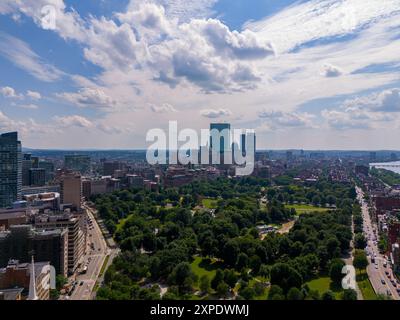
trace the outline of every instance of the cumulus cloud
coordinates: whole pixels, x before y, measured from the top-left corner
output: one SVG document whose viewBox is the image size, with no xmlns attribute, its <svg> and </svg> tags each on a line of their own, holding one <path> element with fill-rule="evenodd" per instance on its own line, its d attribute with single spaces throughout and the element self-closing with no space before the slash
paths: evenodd
<svg viewBox="0 0 400 320">
<path fill-rule="evenodd" d="M 200 111 L 201 116 L 212 119 L 223 117 L 227 117 L 232 115 L 231 111 L 227 109 L 219 108 L 221 109 L 204 109 Z"/>
<path fill-rule="evenodd" d="M 131 3 L 125 12 L 115 14 L 117 21 L 103 17 L 99 18 L 91 16 L 85 21 L 73 10 L 68 10 L 63 0 L 53 0 L 49 5 L 54 5 L 57 15 L 57 27 L 54 31 L 64 38 L 78 41 L 84 48 L 84 55 L 87 60 L 108 72 L 118 69 L 124 72 L 150 67 L 154 74 L 153 79 L 164 82 L 173 87 L 184 80 L 199 87 L 206 92 L 228 92 L 254 89 L 261 80 L 261 76 L 251 61 L 267 58 L 275 52 L 272 45 L 249 30 L 233 31 L 217 19 L 192 19 L 196 16 L 196 11 L 206 7 L 216 1 L 203 0 L 199 1 L 140 1 L 135 4 Z M 0 9 L 2 13 L 20 12 L 33 18 L 40 25 L 40 7 L 44 0 L 35 1 L 27 0 L 22 7 L 6 0 Z M 30 55 L 30 69 L 25 62 L 23 67 L 43 80 L 47 81 L 56 78 L 57 72 L 54 76 L 49 75 L 50 67 L 39 61 L 32 53 L 26 54 L 29 49 L 25 44 L 24 49 L 25 57 Z M 181 19 L 181 14 L 173 18 L 179 11 L 191 13 L 191 19 Z M 31 61 L 36 61 L 35 67 Z M 19 43 L 20 48 L 24 45 Z"/>
<path fill-rule="evenodd" d="M 102 89 L 96 88 L 83 88 L 76 92 L 66 92 L 57 94 L 57 96 L 79 107 L 105 108 L 110 108 L 116 105 L 118 103 L 114 99 L 105 93 Z"/>
<path fill-rule="evenodd" d="M 306 127 L 310 128 L 314 126 L 312 121 L 315 116 L 311 114 L 307 113 L 303 113 L 295 112 L 289 113 L 278 111 L 269 111 L 263 110 L 258 112 L 258 117 L 268 124 L 269 127 L 278 129 L 281 127 Z"/>
<path fill-rule="evenodd" d="M 338 77 L 342 75 L 343 73 L 343 71 L 338 67 L 330 64 L 325 64 L 324 67 L 323 65 L 322 76 L 330 78 Z"/>
<path fill-rule="evenodd" d="M 70 116 L 59 117 L 59 116 L 54 117 L 55 122 L 60 126 L 65 128 L 72 127 L 90 128 L 93 127 L 93 123 L 85 117 L 77 115 L 72 115 Z"/>
<path fill-rule="evenodd" d="M 26 96 L 33 100 L 40 100 L 41 98 L 41 94 L 38 92 L 28 90 L 26 94 Z"/>
<path fill-rule="evenodd" d="M 127 23 L 138 30 L 140 34 L 144 34 L 152 36 L 158 39 L 160 36 L 171 33 L 174 22 L 170 23 L 166 16 L 164 7 L 157 5 L 153 3 L 144 3 L 135 10 L 129 10 L 124 13 L 117 13 L 118 20 L 124 23 Z"/>
<path fill-rule="evenodd" d="M 372 128 L 372 120 L 371 115 L 367 113 L 360 110 L 353 110 L 347 109 L 345 110 L 323 110 L 321 113 L 322 117 L 326 120 L 329 127 L 340 130 L 345 129 L 368 129 Z"/>
<path fill-rule="evenodd" d="M 400 112 L 400 89 L 395 88 L 364 96 L 346 100 L 337 110 L 323 110 L 321 114 L 330 126 L 337 129 L 367 129 L 375 127 L 378 127 L 380 122 L 389 122 L 397 119 Z"/>
<path fill-rule="evenodd" d="M 73 9 L 67 10 L 67 7 L 63 0 L 26 0 L 22 1 L 8 0 L 2 0 L 0 4 L 0 14 L 23 14 L 33 19 L 34 22 L 40 27 L 44 29 L 49 29 L 47 25 L 43 23 L 46 13 L 41 11 L 45 7 L 49 5 L 54 12 L 56 17 L 56 24 L 53 31 L 57 32 L 61 37 L 67 40 L 71 40 L 71 39 L 84 41 L 85 37 L 85 33 L 84 22 L 78 13 Z"/>
<path fill-rule="evenodd" d="M 144 43 L 138 40 L 133 29 L 126 23 L 118 25 L 113 21 L 103 17 L 99 20 L 92 17 L 90 24 L 90 28 L 87 32 L 87 41 L 85 44 L 84 55 L 87 60 L 105 69 L 112 70 L 114 67 L 122 70 L 128 70 L 140 65 L 145 59 L 147 55 L 147 49 Z"/>
<path fill-rule="evenodd" d="M 9 98 L 17 98 L 18 96 L 14 88 L 8 86 L 0 88 L 0 92 L 4 97 Z"/>
<path fill-rule="evenodd" d="M 159 106 L 152 104 L 150 106 L 151 111 L 155 113 L 170 113 L 177 112 L 177 110 L 171 105 L 167 103 L 165 103 Z"/>
<path fill-rule="evenodd" d="M 259 39 L 253 32 L 246 30 L 242 32 L 232 31 L 218 20 L 214 19 L 202 20 L 194 19 L 187 23 L 179 25 L 175 34 L 170 39 L 149 48 L 152 59 L 151 64 L 155 69 L 161 70 L 159 80 L 164 81 L 169 85 L 177 85 L 170 80 L 178 81 L 185 80 L 200 87 L 206 93 L 240 91 L 254 89 L 261 80 L 261 76 L 251 62 L 255 60 L 265 59 L 275 53 L 270 43 Z"/>
<path fill-rule="evenodd" d="M 400 112 L 400 88 L 393 88 L 369 95 L 348 100 L 344 101 L 344 107 L 349 108 L 357 108 L 371 111 L 376 112 Z"/>
</svg>

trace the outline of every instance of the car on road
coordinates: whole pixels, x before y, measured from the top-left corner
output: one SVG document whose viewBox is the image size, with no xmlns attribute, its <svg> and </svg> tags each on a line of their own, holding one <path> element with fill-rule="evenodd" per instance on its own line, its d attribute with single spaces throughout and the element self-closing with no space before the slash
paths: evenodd
<svg viewBox="0 0 400 320">
<path fill-rule="evenodd" d="M 389 276 L 389 272 L 387 271 L 385 271 L 385 273 L 388 277 Z"/>
<path fill-rule="evenodd" d="M 82 280 L 79 285 L 80 286 L 82 286 L 84 283 Z"/>
<path fill-rule="evenodd" d="M 396 290 L 399 295 L 400 293 L 400 288 L 397 288 Z"/>
<path fill-rule="evenodd" d="M 384 279 L 381 279 L 381 282 L 384 286 L 386 283 Z"/>
</svg>

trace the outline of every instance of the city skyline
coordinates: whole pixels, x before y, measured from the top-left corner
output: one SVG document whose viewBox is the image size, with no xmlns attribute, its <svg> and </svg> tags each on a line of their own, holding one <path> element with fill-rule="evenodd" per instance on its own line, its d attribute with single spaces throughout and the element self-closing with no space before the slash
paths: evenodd
<svg viewBox="0 0 400 320">
<path fill-rule="evenodd" d="M 0 132 L 19 131 L 25 147 L 41 149 L 64 149 L 73 150 L 96 149 L 146 149 L 145 133 L 152 128 L 166 128 L 169 120 L 177 120 L 180 127 L 198 130 L 208 127 L 210 122 L 229 122 L 236 128 L 256 129 L 258 149 L 357 150 L 398 150 L 400 103 L 399 57 L 400 41 L 397 29 L 400 25 L 399 0 L 341 1 L 326 0 L 294 1 L 254 1 L 251 6 L 245 1 L 209 0 L 197 1 L 116 1 L 88 2 L 55 0 L 25 1 L 23 5 L 7 0 L 0 3 L 0 19 L 2 26 L 0 33 Z M 48 4 L 56 11 L 55 28 L 44 24 L 41 18 L 41 9 Z"/>
</svg>

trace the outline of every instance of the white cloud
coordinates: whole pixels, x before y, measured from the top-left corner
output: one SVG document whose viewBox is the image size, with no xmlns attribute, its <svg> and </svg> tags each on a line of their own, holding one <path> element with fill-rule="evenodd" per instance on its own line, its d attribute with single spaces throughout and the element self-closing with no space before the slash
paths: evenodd
<svg viewBox="0 0 400 320">
<path fill-rule="evenodd" d="M 77 115 L 70 115 L 72 116 L 57 117 L 59 116 L 54 117 L 54 119 L 58 125 L 59 125 L 65 128 L 72 127 L 90 128 L 93 127 L 93 123 L 85 117 Z"/>
<path fill-rule="evenodd" d="M 41 94 L 38 92 L 28 90 L 26 94 L 26 96 L 33 100 L 40 100 L 41 98 Z"/>
<path fill-rule="evenodd" d="M 151 111 L 155 113 L 173 113 L 178 111 L 171 105 L 167 103 L 165 103 L 159 106 L 152 104 L 150 106 Z"/>
<path fill-rule="evenodd" d="M 322 74 L 325 77 L 332 78 L 340 76 L 344 73 L 343 72 L 339 67 L 329 64 L 325 64 L 323 67 Z"/>
<path fill-rule="evenodd" d="M 212 119 L 224 117 L 228 117 L 232 115 L 231 111 L 227 109 L 219 108 L 221 109 L 204 109 L 200 111 L 200 114 L 204 117 Z"/>
<path fill-rule="evenodd" d="M 60 70 L 53 66 L 44 62 L 37 54 L 30 49 L 29 45 L 21 40 L 0 31 L 0 55 L 4 56 L 7 59 L 12 63 L 26 71 L 38 79 L 47 82 L 51 82 L 60 79 L 63 74 Z"/>
<path fill-rule="evenodd" d="M 176 25 L 177 21 L 169 21 L 166 16 L 164 7 L 157 5 L 153 3 L 144 3 L 135 10 L 130 10 L 124 13 L 117 13 L 118 20 L 123 23 L 127 23 L 138 30 L 140 34 L 147 35 L 146 40 L 149 41 L 149 36 L 153 38 L 158 39 L 162 36 L 173 32 L 174 25 Z"/>
<path fill-rule="evenodd" d="M 346 100 L 337 110 L 324 110 L 320 113 L 326 120 L 329 126 L 338 129 L 367 129 L 380 127 L 382 123 L 399 120 L 400 111 L 400 89 L 395 88 L 364 96 Z"/>
<path fill-rule="evenodd" d="M 16 93 L 14 88 L 7 86 L 5 87 L 0 88 L 0 92 L 4 97 L 9 98 L 16 98 L 19 96 Z"/>
<path fill-rule="evenodd" d="M 136 10 L 144 3 L 151 3 L 159 5 L 164 7 L 168 18 L 178 18 L 181 22 L 185 22 L 191 19 L 196 18 L 205 18 L 210 16 L 213 14 L 212 9 L 213 5 L 219 0 L 155 0 L 151 1 L 147 0 L 131 0 L 128 6 L 128 11 Z"/>
<path fill-rule="evenodd" d="M 291 127 L 304 127 L 311 128 L 314 126 L 312 122 L 315 116 L 308 113 L 301 113 L 295 112 L 291 113 L 287 113 L 279 111 L 268 111 L 264 110 L 258 112 L 258 116 L 262 121 L 268 125 L 268 127 L 277 129 Z"/>
<path fill-rule="evenodd" d="M 329 37 L 338 37 L 347 35 L 380 19 L 395 14 L 400 6 L 400 0 L 354 0 L 348 1 L 326 0 L 312 0 L 294 4 L 272 16 L 260 21 L 248 23 L 247 27 L 268 39 L 271 40 L 279 53 L 287 52 L 296 47 L 305 43 Z"/>
<path fill-rule="evenodd" d="M 118 103 L 114 99 L 105 93 L 102 89 L 96 88 L 83 88 L 76 92 L 66 92 L 57 94 L 57 96 L 79 107 L 107 108 L 113 107 Z"/>
<path fill-rule="evenodd" d="M 84 22 L 76 11 L 72 9 L 68 10 L 66 5 L 63 0 L 22 0 L 24 1 L 16 0 L 2 0 L 0 4 L 0 14 L 23 14 L 33 19 L 34 22 L 41 28 L 48 29 L 43 22 L 44 14 L 41 9 L 48 5 L 55 11 L 56 22 L 55 31 L 63 38 L 67 40 L 73 39 L 81 41 L 85 41 L 85 35 Z"/>
<path fill-rule="evenodd" d="M 346 108 L 357 108 L 365 110 L 373 111 L 378 112 L 400 112 L 400 88 L 393 88 L 369 95 L 348 100 L 343 103 Z"/>
<path fill-rule="evenodd" d="M 122 70 L 129 70 L 139 65 L 146 59 L 147 54 L 147 50 L 143 42 L 140 42 L 137 38 L 133 29 L 126 23 L 118 25 L 113 21 L 103 17 L 99 20 L 92 18 L 90 22 L 90 28 L 87 32 L 87 42 L 83 44 L 85 45 L 84 54 L 86 59 L 102 68 L 111 70 L 114 68 L 118 68 Z"/>
</svg>

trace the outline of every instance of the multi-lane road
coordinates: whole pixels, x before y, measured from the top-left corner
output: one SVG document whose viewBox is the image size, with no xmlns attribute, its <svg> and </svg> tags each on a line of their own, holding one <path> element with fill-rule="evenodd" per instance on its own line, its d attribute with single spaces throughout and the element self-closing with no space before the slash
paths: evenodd
<svg viewBox="0 0 400 320">
<path fill-rule="evenodd" d="M 66 299 L 75 300 L 89 300 L 93 297 L 93 293 L 96 283 L 99 279 L 100 271 L 108 256 L 107 265 L 109 265 L 112 261 L 112 260 L 117 253 L 117 250 L 108 247 L 103 235 L 90 207 L 85 206 L 87 213 L 88 226 L 87 235 L 87 253 L 84 259 L 83 265 L 87 265 L 87 271 L 83 274 L 77 274 L 75 280 L 75 286 L 71 295 Z"/>
<path fill-rule="evenodd" d="M 363 221 L 364 234 L 368 242 L 367 249 L 369 264 L 367 268 L 367 272 L 372 285 L 376 293 L 379 294 L 389 295 L 393 299 L 400 300 L 400 296 L 397 290 L 400 286 L 393 277 L 393 272 L 390 264 L 384 256 L 379 253 L 378 246 L 379 237 L 377 227 L 372 221 L 369 213 L 368 204 L 363 199 L 363 191 L 359 188 L 357 188 L 357 196 L 360 203 L 361 204 Z M 391 284 L 393 280 L 395 284 Z"/>
</svg>

